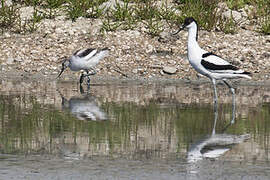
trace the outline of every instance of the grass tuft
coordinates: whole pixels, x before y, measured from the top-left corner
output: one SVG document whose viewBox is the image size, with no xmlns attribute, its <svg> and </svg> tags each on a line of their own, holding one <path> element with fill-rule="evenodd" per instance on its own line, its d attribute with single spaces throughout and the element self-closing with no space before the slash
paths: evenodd
<svg viewBox="0 0 270 180">
<path fill-rule="evenodd" d="M 19 13 L 18 8 L 16 8 L 16 7 L 12 5 L 11 6 L 7 6 L 3 3 L 5 2 L 3 0 L 2 3 L 0 10 L 0 26 L 2 34 L 5 30 L 5 29 L 9 29 L 14 27 L 16 23 L 17 17 L 18 19 Z"/>
</svg>

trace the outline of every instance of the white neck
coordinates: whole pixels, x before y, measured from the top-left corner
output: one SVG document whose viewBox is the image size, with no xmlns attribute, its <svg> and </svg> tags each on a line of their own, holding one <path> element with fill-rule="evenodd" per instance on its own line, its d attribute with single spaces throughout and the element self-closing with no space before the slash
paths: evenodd
<svg viewBox="0 0 270 180">
<path fill-rule="evenodd" d="M 190 25 L 192 26 L 188 29 L 189 34 L 189 38 L 193 38 L 193 39 L 197 40 L 197 29 L 198 31 L 197 26 L 194 22 Z"/>
<path fill-rule="evenodd" d="M 195 23 L 191 25 L 192 26 L 188 28 L 188 56 L 189 61 L 193 61 L 194 59 L 198 59 L 195 56 L 199 55 L 201 50 L 197 41 L 197 26 Z"/>
<path fill-rule="evenodd" d="M 193 24 L 192 27 L 191 26 L 188 30 L 188 48 L 193 47 L 199 46 L 197 42 L 197 28 L 196 24 Z"/>
</svg>

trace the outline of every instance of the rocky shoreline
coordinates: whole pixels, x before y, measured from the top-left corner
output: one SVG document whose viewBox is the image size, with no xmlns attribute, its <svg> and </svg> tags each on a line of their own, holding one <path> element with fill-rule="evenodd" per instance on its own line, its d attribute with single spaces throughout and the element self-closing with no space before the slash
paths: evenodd
<svg viewBox="0 0 270 180">
<path fill-rule="evenodd" d="M 64 58 L 69 56 L 78 49 L 90 47 L 94 48 L 98 48 L 106 47 L 110 48 L 110 55 L 102 61 L 96 68 L 98 73 L 94 79 L 99 79 L 98 77 L 104 77 L 108 79 L 120 78 L 133 79 L 165 79 L 197 80 L 201 78 L 193 69 L 190 65 L 187 59 L 187 32 L 183 31 L 176 36 L 169 35 L 175 29 L 166 28 L 159 36 L 153 37 L 147 34 L 143 25 L 139 26 L 133 30 L 119 30 L 112 32 L 101 32 L 102 21 L 98 19 L 79 18 L 74 22 L 68 20 L 63 16 L 59 16 L 54 19 L 43 19 L 36 32 L 31 34 L 23 35 L 10 33 L 6 32 L 0 36 L 1 43 L 0 46 L 0 71 L 1 69 L 0 78 L 16 79 L 20 77 L 28 79 L 34 78 L 45 79 L 50 79 L 57 76 L 60 70 L 61 62 Z M 203 30 L 199 31 L 199 43 L 202 48 L 215 53 L 237 66 L 252 73 L 253 81 L 270 81 L 270 35 L 264 35 L 252 30 L 240 28 L 236 34 L 225 34 L 221 32 L 209 32 Z M 62 80 L 70 80 L 79 78 L 79 72 L 66 71 L 63 75 Z"/>
</svg>

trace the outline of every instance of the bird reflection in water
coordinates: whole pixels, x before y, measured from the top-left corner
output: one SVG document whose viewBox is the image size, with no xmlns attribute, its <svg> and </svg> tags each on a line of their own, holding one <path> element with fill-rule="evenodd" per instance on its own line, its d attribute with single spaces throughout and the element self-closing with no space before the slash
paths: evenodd
<svg viewBox="0 0 270 180">
<path fill-rule="evenodd" d="M 217 158 L 219 157 L 231 149 L 233 145 L 239 144 L 249 139 L 251 135 L 247 134 L 242 135 L 222 134 L 216 134 L 215 130 L 218 117 L 218 112 L 216 108 L 214 111 L 214 123 L 211 135 L 203 139 L 202 139 L 195 143 L 191 145 L 190 149 L 188 150 L 187 157 L 187 161 L 191 163 L 196 162 L 203 159 L 204 158 Z M 232 113 L 232 118 L 230 124 L 223 129 L 223 133 L 230 125 L 232 125 L 235 119 L 235 105 L 233 102 Z"/>
<path fill-rule="evenodd" d="M 60 92 L 60 94 L 62 98 L 62 106 L 63 110 L 68 110 L 73 115 L 80 120 L 90 120 L 95 121 L 106 120 L 108 119 L 107 115 L 104 111 L 99 105 L 95 97 L 90 94 L 89 92 L 84 94 L 83 92 L 84 92 L 82 88 L 81 90 L 81 96 L 74 96 L 69 99 L 69 100 L 64 97 Z"/>
</svg>

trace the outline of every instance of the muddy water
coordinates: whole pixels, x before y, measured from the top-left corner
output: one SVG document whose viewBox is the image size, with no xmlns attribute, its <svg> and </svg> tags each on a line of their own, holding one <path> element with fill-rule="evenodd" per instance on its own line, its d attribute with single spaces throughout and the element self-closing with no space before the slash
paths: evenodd
<svg viewBox="0 0 270 180">
<path fill-rule="evenodd" d="M 162 179 L 269 179 L 270 173 L 269 159 L 270 137 L 270 87 L 260 86 L 239 86 L 236 93 L 236 124 L 230 124 L 232 113 L 231 95 L 224 85 L 218 85 L 219 99 L 218 114 L 214 114 L 212 100 L 213 102 L 211 84 L 192 84 L 188 83 L 170 84 L 125 84 L 110 85 L 94 84 L 88 93 L 85 89 L 79 89 L 76 83 L 8 82 L 2 80 L 0 91 L 0 179 Z M 215 119 L 216 119 L 215 135 L 213 131 Z"/>
</svg>

